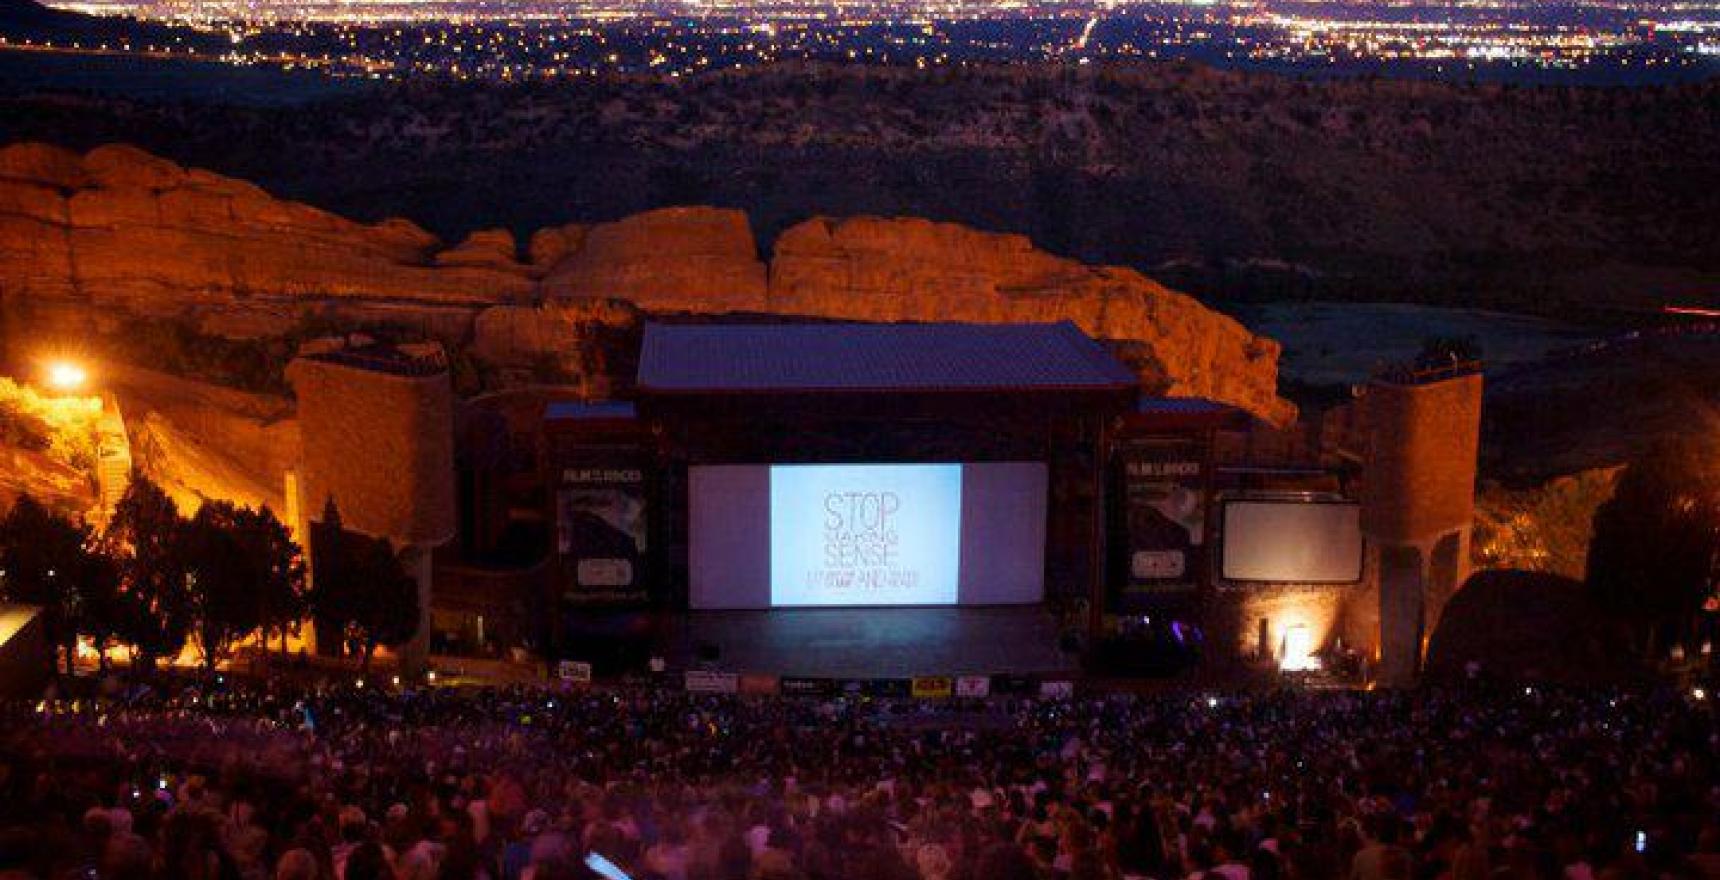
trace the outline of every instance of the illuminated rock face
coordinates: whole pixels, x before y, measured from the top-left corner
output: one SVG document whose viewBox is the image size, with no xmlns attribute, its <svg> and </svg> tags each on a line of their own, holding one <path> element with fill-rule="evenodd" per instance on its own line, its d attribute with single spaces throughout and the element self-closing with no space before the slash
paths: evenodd
<svg viewBox="0 0 1720 880">
<path fill-rule="evenodd" d="M 1276 396 L 1277 344 L 1130 269 L 1089 266 L 1037 250 L 1027 238 L 908 218 L 812 219 L 783 232 L 768 266 L 743 212 L 707 207 L 666 208 L 591 226 L 577 224 L 540 230 L 522 243 L 506 230 L 481 230 L 451 248 L 406 220 L 361 224 L 297 203 L 275 199 L 253 185 L 178 165 L 129 147 L 104 146 L 82 155 L 52 147 L 26 143 L 0 149 L 0 287 L 9 307 L 27 303 L 38 315 L 61 303 L 86 313 L 86 326 L 122 314 L 194 317 L 208 333 L 239 336 L 282 334 L 309 310 L 328 308 L 350 321 L 384 320 L 412 324 L 503 366 L 568 359 L 567 345 L 582 340 L 562 308 L 588 301 L 625 301 L 645 312 L 751 312 L 875 321 L 1039 322 L 1071 319 L 1092 335 L 1115 342 L 1154 393 L 1225 400 L 1280 425 L 1294 418 L 1294 407 Z"/>
<path fill-rule="evenodd" d="M 454 465 L 452 444 L 453 398 L 445 365 L 397 370 L 337 353 L 296 358 L 287 370 L 298 400 L 298 419 L 303 440 L 302 503 L 307 516 L 320 521 L 327 501 L 333 499 L 347 528 L 403 544 L 433 546 L 451 538 L 455 531 Z"/>
<path fill-rule="evenodd" d="M 1167 396 L 1207 397 L 1235 404 L 1277 424 L 1293 420 L 1294 406 L 1276 396 L 1278 343 L 1253 334 L 1239 323 L 1126 267 L 1093 267 L 1037 250 L 1025 236 L 989 233 L 954 224 L 907 218 L 857 217 L 843 220 L 816 218 L 786 230 L 777 241 L 770 275 L 769 312 L 874 321 L 1048 322 L 1069 319 L 1093 337 L 1144 347 L 1149 354 L 1138 367 L 1149 389 Z"/>
<path fill-rule="evenodd" d="M 482 305 L 531 294 L 536 285 L 527 268 L 501 256 L 493 233 L 446 251 L 435 238 L 407 221 L 391 220 L 367 226 L 297 203 L 278 200 L 248 183 L 178 166 L 129 147 L 104 145 L 82 156 L 42 145 L 22 145 L 0 150 L 0 276 L 8 293 L 81 299 L 95 305 L 119 304 L 152 309 L 250 299 L 326 297 Z"/>
<path fill-rule="evenodd" d="M 566 254 L 545 277 L 543 291 L 546 298 L 608 298 L 629 300 L 645 310 L 685 310 L 705 312 L 764 311 L 767 269 L 757 256 L 757 245 L 744 212 L 704 207 L 678 207 L 655 210 L 589 228 L 579 246 Z"/>
</svg>

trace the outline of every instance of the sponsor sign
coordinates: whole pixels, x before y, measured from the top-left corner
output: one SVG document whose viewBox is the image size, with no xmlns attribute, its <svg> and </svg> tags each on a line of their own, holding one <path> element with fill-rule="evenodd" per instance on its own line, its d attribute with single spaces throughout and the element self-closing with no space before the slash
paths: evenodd
<svg viewBox="0 0 1720 880">
<path fill-rule="evenodd" d="M 557 677 L 564 682 L 581 683 L 589 683 L 592 679 L 592 668 L 590 663 L 581 661 L 563 660 L 557 664 Z"/>
<path fill-rule="evenodd" d="M 911 682 L 906 679 L 883 679 L 870 682 L 868 688 L 869 692 L 874 696 L 884 698 L 904 698 L 911 695 Z"/>
<path fill-rule="evenodd" d="M 747 695 L 776 695 L 779 691 L 779 678 L 774 675 L 758 673 L 747 673 L 740 676 L 738 682 L 738 692 Z"/>
<path fill-rule="evenodd" d="M 836 692 L 836 682 L 830 679 L 795 677 L 782 677 L 779 681 L 779 688 L 781 693 L 786 696 L 830 696 Z"/>
<path fill-rule="evenodd" d="M 991 679 L 987 676 L 966 675 L 957 677 L 955 681 L 955 696 L 969 698 L 983 698 L 990 695 L 991 687 Z"/>
<path fill-rule="evenodd" d="M 1188 438 L 1158 438 L 1128 445 L 1120 449 L 1123 535 L 1122 609 L 1130 607 L 1129 599 L 1196 590 L 1203 576 L 1207 497 L 1205 466 L 1207 451 L 1201 442 Z"/>
<path fill-rule="evenodd" d="M 1002 695 L 1028 695 L 1036 692 L 1033 680 L 1027 676 L 1015 675 L 999 675 L 991 677 L 991 689 L 993 694 Z"/>
<path fill-rule="evenodd" d="M 566 600 L 587 604 L 636 601 L 644 597 L 641 566 L 646 552 L 647 530 L 644 471 L 628 462 L 608 465 L 564 468 L 555 491 L 556 545 L 566 581 L 573 587 L 565 592 Z"/>
<path fill-rule="evenodd" d="M 581 587 L 626 587 L 633 583 L 633 565 L 628 559 L 591 558 L 578 560 L 576 568 L 576 582 Z"/>
<path fill-rule="evenodd" d="M 1075 693 L 1075 682 L 1066 680 L 1051 680 L 1041 682 L 1039 688 L 1039 696 L 1046 699 L 1061 700 L 1073 699 Z"/>
<path fill-rule="evenodd" d="M 733 694 L 739 692 L 739 676 L 734 673 L 715 672 L 699 670 L 690 670 L 685 673 L 685 690 L 694 693 L 714 693 Z"/>
<path fill-rule="evenodd" d="M 947 698 L 953 695 L 954 688 L 953 680 L 947 676 L 921 676 L 912 679 L 911 688 L 911 694 L 914 698 L 925 699 Z"/>
</svg>

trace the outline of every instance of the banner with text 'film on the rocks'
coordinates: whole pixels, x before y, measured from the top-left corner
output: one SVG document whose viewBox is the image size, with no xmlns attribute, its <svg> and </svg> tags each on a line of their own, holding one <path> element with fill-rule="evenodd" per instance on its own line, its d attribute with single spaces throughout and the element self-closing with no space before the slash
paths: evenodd
<svg viewBox="0 0 1720 880">
<path fill-rule="evenodd" d="M 643 467 L 635 461 L 618 460 L 563 468 L 556 490 L 556 521 L 558 558 L 563 568 L 564 600 L 580 604 L 634 603 L 644 598 L 644 568 L 647 539 L 647 509 Z"/>
<path fill-rule="evenodd" d="M 1120 588 L 1115 609 L 1123 611 L 1138 610 L 1156 598 L 1195 591 L 1205 574 L 1206 493 L 1206 450 L 1200 441 L 1189 438 L 1162 438 L 1128 444 L 1119 450 L 1122 513 L 1124 518 L 1125 570 L 1111 580 Z"/>
</svg>

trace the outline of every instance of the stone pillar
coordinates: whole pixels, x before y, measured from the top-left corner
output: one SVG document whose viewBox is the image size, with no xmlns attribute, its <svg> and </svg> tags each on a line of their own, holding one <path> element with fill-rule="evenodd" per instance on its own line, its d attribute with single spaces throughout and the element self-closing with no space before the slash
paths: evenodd
<svg viewBox="0 0 1720 880">
<path fill-rule="evenodd" d="M 337 340 L 300 354 L 287 368 L 296 393 L 304 453 L 297 479 L 308 540 L 310 521 L 318 521 L 332 499 L 346 530 L 389 540 L 418 584 L 419 633 L 402 651 L 402 670 L 410 675 L 424 670 L 429 648 L 434 548 L 453 538 L 456 530 L 453 449 L 453 395 L 446 362 L 439 346 L 391 346 Z"/>
<path fill-rule="evenodd" d="M 1472 523 L 1483 381 L 1477 365 L 1434 373 L 1409 373 L 1375 380 L 1367 386 L 1361 404 L 1367 440 L 1362 493 L 1362 524 L 1379 578 L 1380 625 L 1378 681 L 1387 686 L 1411 685 L 1419 675 L 1425 645 L 1446 602 L 1469 573 L 1467 556 Z"/>
<path fill-rule="evenodd" d="M 408 545 L 400 550 L 403 566 L 416 580 L 418 592 L 418 612 L 419 626 L 414 638 L 400 650 L 400 663 L 403 676 L 417 677 L 427 672 L 432 624 L 431 610 L 432 604 L 432 548 L 420 545 Z"/>
</svg>

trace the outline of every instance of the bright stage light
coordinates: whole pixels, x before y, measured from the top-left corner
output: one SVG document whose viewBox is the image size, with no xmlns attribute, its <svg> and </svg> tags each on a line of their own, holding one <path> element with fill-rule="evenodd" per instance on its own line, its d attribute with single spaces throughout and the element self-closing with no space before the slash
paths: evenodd
<svg viewBox="0 0 1720 880">
<path fill-rule="evenodd" d="M 67 392 L 75 391 L 83 387 L 88 380 L 87 370 L 81 365 L 70 361 L 55 361 L 48 364 L 46 371 L 46 378 L 49 386 L 58 391 Z"/>
<path fill-rule="evenodd" d="M 1282 655 L 1279 662 L 1280 670 L 1286 672 L 1304 672 L 1318 670 L 1321 666 L 1321 661 L 1315 654 L 1315 648 L 1309 628 L 1304 624 L 1296 624 L 1288 627 L 1285 631 Z"/>
</svg>

